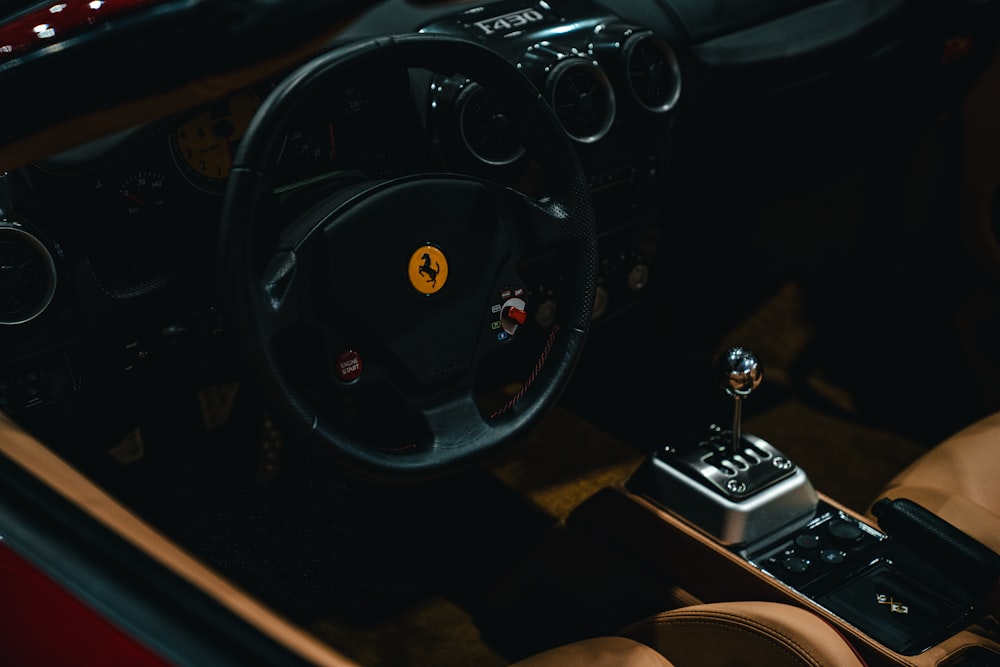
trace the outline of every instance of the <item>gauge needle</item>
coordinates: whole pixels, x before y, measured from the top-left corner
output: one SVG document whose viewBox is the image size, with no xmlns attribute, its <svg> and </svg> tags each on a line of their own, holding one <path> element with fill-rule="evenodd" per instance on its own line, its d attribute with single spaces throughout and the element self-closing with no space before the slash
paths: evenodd
<svg viewBox="0 0 1000 667">
<path fill-rule="evenodd" d="M 139 198 L 133 194 L 131 193 L 126 193 L 125 196 L 129 199 L 133 201 L 141 206 L 145 206 L 145 203 Z"/>
</svg>

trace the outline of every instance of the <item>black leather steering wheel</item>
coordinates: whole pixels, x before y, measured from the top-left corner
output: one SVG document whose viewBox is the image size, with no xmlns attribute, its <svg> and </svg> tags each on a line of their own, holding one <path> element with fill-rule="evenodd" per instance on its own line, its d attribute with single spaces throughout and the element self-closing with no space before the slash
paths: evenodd
<svg viewBox="0 0 1000 667">
<path fill-rule="evenodd" d="M 526 431 L 554 404 L 579 358 L 589 325 L 598 269 L 597 235 L 588 182 L 572 144 L 537 89 L 510 62 L 475 42 L 437 35 L 414 34 L 372 40 L 326 52 L 300 67 L 275 88 L 260 107 L 241 141 L 229 178 L 219 236 L 220 291 L 228 327 L 236 334 L 250 372 L 282 427 L 330 452 L 345 469 L 371 480 L 400 481 L 429 478 L 463 467 Z M 285 136 L 298 112 L 316 92 L 336 86 L 361 71 L 387 70 L 410 68 L 466 75 L 506 101 L 519 138 L 544 175 L 545 196 L 537 199 L 485 180 L 455 173 L 425 173 L 396 178 L 366 180 L 327 192 L 280 232 L 269 231 L 277 205 L 274 177 Z M 537 351 L 537 361 L 508 403 L 486 414 L 477 402 L 475 376 L 484 359 L 507 351 L 497 328 L 505 294 L 520 292 L 520 261 L 544 254 L 566 268 L 556 320 Z M 369 430 L 354 427 L 351 411 L 363 402 L 384 416 L 373 421 L 405 427 Z M 285 356 L 296 356 L 299 365 L 285 362 Z"/>
</svg>

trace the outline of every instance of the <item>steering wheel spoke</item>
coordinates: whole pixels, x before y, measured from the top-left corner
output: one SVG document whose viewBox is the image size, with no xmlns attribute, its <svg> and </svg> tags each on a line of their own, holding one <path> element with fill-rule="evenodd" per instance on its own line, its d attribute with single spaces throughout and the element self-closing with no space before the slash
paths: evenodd
<svg viewBox="0 0 1000 667">
<path fill-rule="evenodd" d="M 290 250 L 281 250 L 273 256 L 264 270 L 259 282 L 261 304 L 260 305 L 261 328 L 269 339 L 300 326 L 304 323 L 305 315 L 301 292 L 303 279 L 300 273 L 300 263 L 297 254 Z"/>
<path fill-rule="evenodd" d="M 422 415 L 430 433 L 432 450 L 445 455 L 459 451 L 469 442 L 480 440 L 484 437 L 484 433 L 491 427 L 482 418 L 479 407 L 470 386 L 461 391 L 422 410 Z"/>
</svg>

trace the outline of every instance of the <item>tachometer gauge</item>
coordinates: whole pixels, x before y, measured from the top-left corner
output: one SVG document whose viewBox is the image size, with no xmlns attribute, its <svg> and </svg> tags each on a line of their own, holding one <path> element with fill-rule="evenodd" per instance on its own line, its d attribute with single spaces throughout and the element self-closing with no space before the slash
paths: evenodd
<svg viewBox="0 0 1000 667">
<path fill-rule="evenodd" d="M 262 102 L 261 93 L 254 88 L 233 95 L 207 108 L 177 128 L 170 137 L 173 156 L 179 169 L 195 186 L 212 193 L 221 193 L 224 189 L 236 149 L 252 117 Z"/>
</svg>

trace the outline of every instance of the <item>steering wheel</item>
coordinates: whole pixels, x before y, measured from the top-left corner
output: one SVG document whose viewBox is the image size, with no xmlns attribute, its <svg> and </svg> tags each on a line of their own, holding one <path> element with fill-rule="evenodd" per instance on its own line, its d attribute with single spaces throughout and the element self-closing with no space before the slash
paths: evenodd
<svg viewBox="0 0 1000 667">
<path fill-rule="evenodd" d="M 273 90 L 255 114 L 234 157 L 222 212 L 218 259 L 223 313 L 251 373 L 280 426 L 329 452 L 344 469 L 373 481 L 398 482 L 436 477 L 466 466 L 527 431 L 554 404 L 579 358 L 589 325 L 598 271 L 597 235 L 588 181 L 573 147 L 547 103 L 525 76 L 501 56 L 472 41 L 438 35 L 413 34 L 368 41 L 326 52 L 299 67 Z M 532 197 L 480 178 L 448 172 L 368 179 L 326 192 L 280 231 L 271 230 L 279 208 L 274 178 L 284 139 L 299 111 L 322 90 L 332 90 L 360 71 L 391 71 L 395 68 L 414 68 L 469 77 L 505 101 L 513 129 L 544 177 L 545 197 Z M 538 341 L 537 359 L 516 392 L 499 408 L 485 412 L 477 398 L 476 374 L 486 359 L 505 354 L 528 305 L 508 311 L 503 298 L 523 290 L 522 260 L 543 255 L 565 267 L 555 324 Z M 355 425 L 358 412 L 376 417 Z"/>
</svg>

